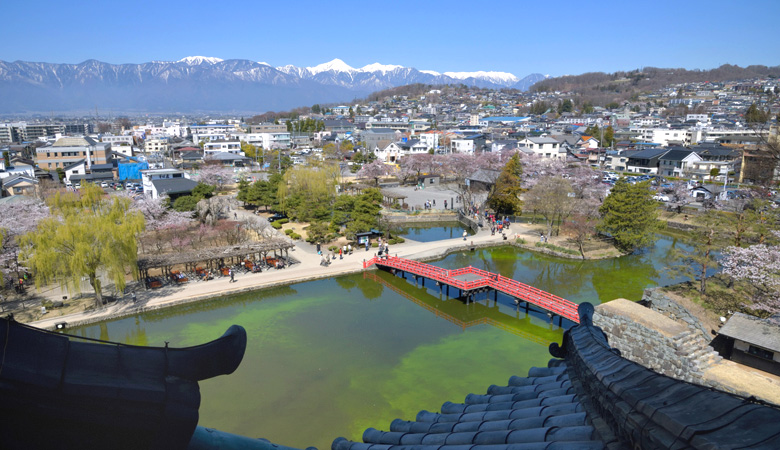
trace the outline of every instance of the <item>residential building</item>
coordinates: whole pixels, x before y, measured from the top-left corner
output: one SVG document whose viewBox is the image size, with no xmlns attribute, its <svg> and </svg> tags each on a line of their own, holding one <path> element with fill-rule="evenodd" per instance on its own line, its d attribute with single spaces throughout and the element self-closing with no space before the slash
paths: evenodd
<svg viewBox="0 0 780 450">
<path fill-rule="evenodd" d="M 283 133 L 288 131 L 287 126 L 283 124 L 263 123 L 258 125 L 250 125 L 249 130 L 251 134 L 260 133 Z"/>
<path fill-rule="evenodd" d="M 151 139 L 147 139 L 144 143 L 144 151 L 156 153 L 167 154 L 169 149 L 169 142 L 168 138 L 153 138 Z"/>
<path fill-rule="evenodd" d="M 204 153 L 207 158 L 208 155 L 222 152 L 227 152 L 236 154 L 243 155 L 241 148 L 241 143 L 237 140 L 228 141 L 224 140 L 218 140 L 216 141 L 206 142 L 203 147 Z"/>
<path fill-rule="evenodd" d="M 652 148 L 639 151 L 629 156 L 629 159 L 627 163 L 627 171 L 632 172 L 646 174 L 658 174 L 659 164 L 660 158 L 670 150 L 663 148 Z"/>
<path fill-rule="evenodd" d="M 25 174 L 18 174 L 3 179 L 1 184 L 2 188 L 2 196 L 7 197 L 21 195 L 33 196 L 34 195 L 39 182 L 35 177 L 31 177 Z"/>
<path fill-rule="evenodd" d="M 143 189 L 145 195 L 149 195 L 153 198 L 157 198 L 163 195 L 168 195 L 173 201 L 177 196 L 188 195 L 197 184 L 194 180 L 191 180 L 188 174 L 179 169 L 150 169 L 150 170 L 140 170 Z"/>
<path fill-rule="evenodd" d="M 691 150 L 683 148 L 674 148 L 660 156 L 659 161 L 658 174 L 662 176 L 681 177 L 688 177 L 693 168 L 695 163 L 701 162 L 702 158 L 698 154 Z"/>
<path fill-rule="evenodd" d="M 375 128 L 362 132 L 360 136 L 362 141 L 364 141 L 368 151 L 373 151 L 375 152 L 380 149 L 384 149 L 389 144 L 396 141 L 400 138 L 400 133 L 390 129 Z"/>
<path fill-rule="evenodd" d="M 548 158 L 565 160 L 567 153 L 561 146 L 558 140 L 550 137 L 527 137 L 520 140 L 518 143 L 535 154 L 544 158 Z"/>
</svg>

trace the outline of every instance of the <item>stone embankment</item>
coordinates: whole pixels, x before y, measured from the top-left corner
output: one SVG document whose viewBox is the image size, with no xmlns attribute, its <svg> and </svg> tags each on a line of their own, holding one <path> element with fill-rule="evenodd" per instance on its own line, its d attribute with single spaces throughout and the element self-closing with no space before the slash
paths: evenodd
<svg viewBox="0 0 780 450">
<path fill-rule="evenodd" d="M 620 351 L 623 357 L 664 375 L 680 380 L 717 389 L 746 397 L 753 396 L 775 404 L 780 404 L 780 382 L 725 360 L 709 346 L 709 340 L 703 336 L 700 323 L 692 325 L 680 323 L 656 311 L 626 299 L 619 299 L 596 306 L 593 323 L 602 329 L 607 336 L 610 346 Z M 676 311 L 677 317 L 686 317 L 681 311 Z M 667 306 L 669 310 L 675 310 L 681 306 Z"/>
<path fill-rule="evenodd" d="M 712 339 L 712 335 L 708 332 L 707 328 L 701 321 L 701 320 L 673 299 L 663 293 L 662 288 L 651 288 L 644 291 L 642 301 L 646 303 L 649 308 L 662 314 L 678 322 L 686 325 L 691 329 L 699 333 L 704 340 L 708 342 Z"/>
</svg>

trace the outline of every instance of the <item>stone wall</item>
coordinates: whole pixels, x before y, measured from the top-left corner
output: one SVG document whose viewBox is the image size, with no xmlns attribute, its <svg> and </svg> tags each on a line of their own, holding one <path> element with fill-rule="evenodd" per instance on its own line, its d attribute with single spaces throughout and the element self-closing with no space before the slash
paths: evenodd
<svg viewBox="0 0 780 450">
<path fill-rule="evenodd" d="M 666 296 L 660 288 L 651 288 L 644 291 L 642 300 L 647 303 L 649 308 L 660 313 L 669 318 L 685 325 L 689 328 L 698 332 L 704 340 L 708 342 L 712 339 L 711 335 L 699 319 L 670 297 Z"/>
<path fill-rule="evenodd" d="M 594 315 L 594 325 L 598 326 L 606 333 L 610 346 L 617 348 L 626 359 L 633 361 L 667 376 L 684 381 L 706 384 L 703 378 L 703 371 L 722 358 L 711 349 L 699 333 L 657 312 L 633 302 L 623 299 L 618 299 L 598 306 Z"/>
<path fill-rule="evenodd" d="M 694 230 L 699 228 L 699 227 L 693 224 L 688 223 L 684 223 L 671 221 L 667 221 L 666 224 L 667 227 L 673 229 L 685 231 L 689 231 Z"/>
<path fill-rule="evenodd" d="M 383 218 L 390 222 L 395 224 L 402 223 L 414 223 L 437 222 L 451 222 L 458 221 L 458 215 L 454 212 L 450 213 L 425 213 L 408 215 L 402 214 L 391 214 L 383 215 Z"/>
</svg>

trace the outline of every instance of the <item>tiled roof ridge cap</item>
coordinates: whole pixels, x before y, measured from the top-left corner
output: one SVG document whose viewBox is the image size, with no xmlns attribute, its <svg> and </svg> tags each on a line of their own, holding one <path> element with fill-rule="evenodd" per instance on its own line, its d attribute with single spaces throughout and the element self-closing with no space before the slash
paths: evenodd
<svg viewBox="0 0 780 450">
<path fill-rule="evenodd" d="M 773 405 L 761 404 L 753 398 L 744 398 L 708 387 L 669 378 L 622 357 L 619 351 L 610 347 L 605 333 L 593 324 L 594 305 L 583 303 L 578 308 L 580 323 L 565 332 L 562 345 L 550 344 L 550 351 L 553 356 L 565 358 L 572 383 L 581 388 L 586 399 L 585 406 L 605 421 L 624 446 L 635 448 L 667 448 L 681 446 L 692 448 L 726 448 L 734 446 L 757 448 L 780 448 L 780 409 Z"/>
</svg>

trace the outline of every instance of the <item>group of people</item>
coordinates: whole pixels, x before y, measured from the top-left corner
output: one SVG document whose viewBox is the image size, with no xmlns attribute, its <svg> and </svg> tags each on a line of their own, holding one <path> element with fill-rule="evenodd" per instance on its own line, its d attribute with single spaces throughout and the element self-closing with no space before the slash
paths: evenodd
<svg viewBox="0 0 780 450">
<path fill-rule="evenodd" d="M 383 242 L 381 238 L 381 236 L 378 241 L 378 247 L 379 249 L 377 255 L 386 259 L 389 258 L 389 246 L 387 242 Z"/>
<path fill-rule="evenodd" d="M 425 210 L 431 210 L 436 204 L 435 199 L 431 200 L 426 200 L 424 207 Z"/>
<path fill-rule="evenodd" d="M 510 221 L 508 217 L 504 217 L 503 219 L 498 219 L 492 214 L 485 212 L 485 216 L 486 220 L 490 223 L 491 235 L 495 235 L 496 231 L 497 233 L 502 234 L 507 231 L 509 231 Z"/>
<path fill-rule="evenodd" d="M 317 243 L 317 254 L 321 256 L 321 260 L 320 264 L 324 266 L 330 265 L 331 260 L 336 260 L 336 251 L 331 251 L 326 254 L 322 252 L 321 248 L 321 244 Z M 351 255 L 353 251 L 353 248 L 351 244 L 348 244 L 343 246 L 338 249 L 338 255 L 339 259 L 343 259 L 344 255 Z"/>
</svg>

